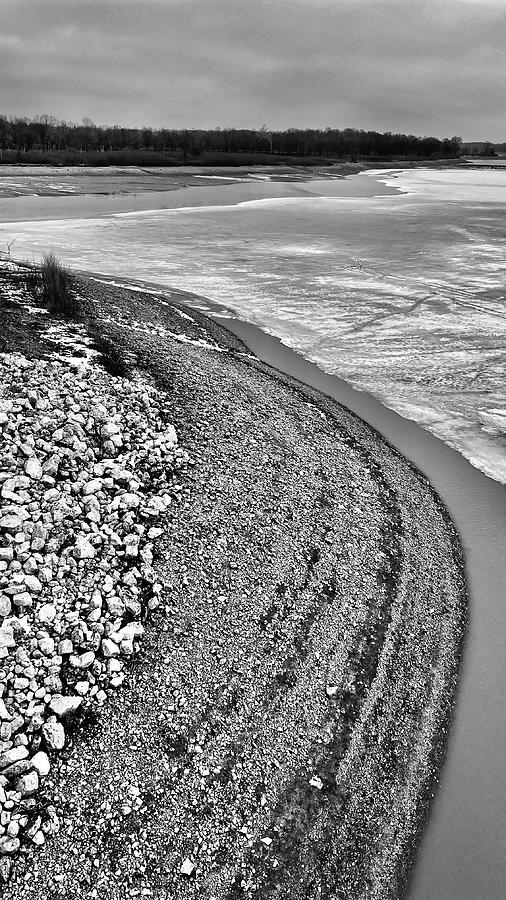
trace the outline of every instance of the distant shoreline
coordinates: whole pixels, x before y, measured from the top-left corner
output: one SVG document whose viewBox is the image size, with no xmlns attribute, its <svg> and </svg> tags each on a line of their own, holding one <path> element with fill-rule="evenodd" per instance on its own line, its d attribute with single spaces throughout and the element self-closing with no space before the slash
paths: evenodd
<svg viewBox="0 0 506 900">
<path fill-rule="evenodd" d="M 77 154 L 71 161 L 60 161 L 55 157 L 50 155 L 40 158 L 28 153 L 25 158 L 6 158 L 5 151 L 0 156 L 0 177 L 4 168 L 52 168 L 60 170 L 120 168 L 124 169 L 137 168 L 149 169 L 194 168 L 210 169 L 265 167 L 276 169 L 293 166 L 307 168 L 322 166 L 330 166 L 343 169 L 343 174 L 350 174 L 351 170 L 362 171 L 370 168 L 415 167 L 452 167 L 469 164 L 467 160 L 460 158 L 413 158 L 407 157 L 346 159 L 335 157 L 309 157 L 260 154 L 217 154 L 205 159 L 198 157 L 191 159 L 168 159 L 162 155 L 148 154 L 144 157 L 138 154 L 129 158 L 127 154 L 98 154 L 85 160 Z"/>
</svg>

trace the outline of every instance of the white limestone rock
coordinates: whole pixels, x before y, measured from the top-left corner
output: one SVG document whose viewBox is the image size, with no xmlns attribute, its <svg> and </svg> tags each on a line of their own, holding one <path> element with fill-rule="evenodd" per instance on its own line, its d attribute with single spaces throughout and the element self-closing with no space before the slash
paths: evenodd
<svg viewBox="0 0 506 900">
<path fill-rule="evenodd" d="M 25 472 L 28 477 L 34 480 L 39 480 L 42 478 L 43 472 L 41 464 L 38 458 L 34 455 L 29 457 L 26 462 L 25 467 Z"/>
<path fill-rule="evenodd" d="M 39 751 L 34 755 L 30 761 L 32 766 L 37 772 L 39 776 L 44 777 L 49 774 L 50 768 L 50 762 L 49 758 L 45 752 Z"/>
<path fill-rule="evenodd" d="M 78 696 L 72 696 L 54 695 L 49 704 L 49 709 L 56 715 L 60 717 L 64 717 L 77 709 L 82 704 L 82 698 Z"/>
<path fill-rule="evenodd" d="M 96 555 L 96 550 L 87 539 L 81 536 L 76 541 L 73 552 L 74 557 L 78 560 L 93 559 Z"/>
<path fill-rule="evenodd" d="M 60 750 L 64 747 L 65 739 L 65 733 L 62 724 L 58 722 L 46 722 L 42 727 L 42 734 L 48 747 L 53 750 Z"/>
</svg>

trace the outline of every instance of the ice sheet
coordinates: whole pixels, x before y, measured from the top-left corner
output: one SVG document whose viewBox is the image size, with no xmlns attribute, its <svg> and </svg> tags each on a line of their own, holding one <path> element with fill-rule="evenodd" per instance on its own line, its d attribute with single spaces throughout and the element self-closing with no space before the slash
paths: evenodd
<svg viewBox="0 0 506 900">
<path fill-rule="evenodd" d="M 215 189 L 227 191 L 227 205 L 187 210 L 170 209 L 121 216 L 0 225 L 0 248 L 13 240 L 17 257 L 36 258 L 51 248 L 67 263 L 78 268 L 182 289 L 210 298 L 274 334 L 325 369 L 378 396 L 386 404 L 435 433 L 489 475 L 505 482 L 506 338 L 506 260 L 505 247 L 506 170 L 483 171 L 416 169 L 374 173 L 397 191 L 386 196 L 319 197 L 316 193 L 243 202 L 242 184 L 237 187 L 239 205 L 229 204 L 234 185 Z"/>
</svg>

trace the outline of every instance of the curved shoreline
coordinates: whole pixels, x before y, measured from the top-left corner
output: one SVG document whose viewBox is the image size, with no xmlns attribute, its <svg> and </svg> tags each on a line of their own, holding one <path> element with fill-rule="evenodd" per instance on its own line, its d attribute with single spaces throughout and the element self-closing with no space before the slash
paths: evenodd
<svg viewBox="0 0 506 900">
<path fill-rule="evenodd" d="M 506 625 L 502 589 L 506 576 L 506 491 L 503 485 L 474 468 L 462 455 L 409 420 L 402 417 L 365 392 L 357 390 L 338 377 L 329 375 L 282 343 L 279 339 L 236 317 L 227 318 L 218 306 L 219 320 L 248 344 L 258 356 L 324 394 L 329 395 L 363 419 L 427 476 L 457 529 L 461 547 L 465 548 L 469 600 L 474 610 L 472 629 L 465 634 L 466 656 L 457 688 L 459 700 L 453 715 L 451 730 L 444 738 L 438 755 L 445 765 L 436 800 L 432 801 L 426 827 L 420 838 L 421 847 L 409 878 L 409 896 L 415 900 L 453 900 L 457 897 L 472 900 L 477 896 L 498 897 L 502 891 L 503 877 L 501 861 L 506 822 L 500 794 L 496 796 L 496 785 L 501 781 L 503 764 L 501 748 L 504 744 L 505 732 L 501 686 L 504 682 L 503 644 Z M 211 316 L 215 304 L 207 298 L 205 302 Z M 486 733 L 491 737 L 485 746 L 481 737 Z"/>
<path fill-rule="evenodd" d="M 427 483 L 434 501 L 453 536 L 453 549 L 462 577 L 462 615 L 459 623 L 460 639 L 457 643 L 455 672 L 451 692 L 452 696 L 447 709 L 447 721 L 442 723 L 439 734 L 433 745 L 424 790 L 420 793 L 417 819 L 406 854 L 400 862 L 396 879 L 399 890 L 392 897 L 411 895 L 414 866 L 431 812 L 436 789 L 439 785 L 439 775 L 446 759 L 449 737 L 459 690 L 459 669 L 466 641 L 469 622 L 469 591 L 467 582 L 465 556 L 460 536 L 448 507 L 430 480 L 417 463 L 403 453 L 370 419 L 374 406 L 386 412 L 395 419 L 401 419 L 398 413 L 383 405 L 371 395 L 357 389 L 335 375 L 328 375 L 315 364 L 282 343 L 280 339 L 264 332 L 258 327 L 231 314 L 230 318 L 224 316 L 220 306 L 219 311 L 219 324 L 253 347 L 260 357 L 280 375 L 297 385 L 303 384 L 306 390 L 310 384 L 311 389 L 325 401 L 329 399 L 369 429 L 420 478 Z M 365 420 L 349 403 L 352 398 L 366 398 L 366 414 L 370 418 Z M 343 401 L 330 394 L 331 384 L 342 386 L 347 390 Z M 407 420 L 408 427 L 423 433 L 421 426 Z M 317 373 L 317 381 L 324 382 L 315 386 L 315 379 L 307 379 L 312 372 Z M 213 310 L 215 304 L 208 298 L 204 298 L 205 304 Z M 283 350 L 283 359 L 276 359 L 276 355 L 279 350 Z M 290 374 L 292 367 L 289 363 L 294 363 L 297 374 Z M 200 300 L 192 295 L 188 295 L 191 303 Z M 176 294 L 184 298 L 185 292 L 177 289 Z M 430 440 L 440 441 L 427 433 Z M 452 453 L 458 452 L 444 445 Z"/>
<path fill-rule="evenodd" d="M 426 812 L 432 782 L 444 751 L 445 733 L 450 719 L 465 623 L 466 597 L 460 544 L 447 510 L 427 479 L 381 436 L 356 415 L 326 396 L 250 357 L 226 329 L 171 297 L 169 310 L 147 296 L 79 282 L 91 305 L 100 331 L 184 402 L 184 375 L 213 381 L 205 390 L 212 396 L 235 397 L 234 382 L 245 394 L 240 406 L 254 419 L 263 392 L 280 397 L 302 426 L 308 451 L 316 440 L 316 413 L 322 417 L 322 460 L 327 460 L 327 484 L 341 490 L 351 510 L 355 508 L 354 491 L 361 497 L 355 513 L 359 539 L 351 531 L 341 537 L 343 551 L 357 553 L 357 540 L 375 539 L 379 560 L 371 570 L 368 591 L 381 571 L 380 585 L 369 597 L 349 579 L 358 567 L 340 562 L 334 545 L 309 569 L 309 592 L 302 603 L 306 615 L 316 602 L 315 617 L 308 619 L 308 629 L 318 631 L 323 599 L 350 638 L 346 687 L 329 696 L 339 698 L 339 715 L 332 703 L 330 744 L 317 758 L 323 786 L 310 794 L 294 770 L 273 809 L 279 855 L 289 861 L 296 857 L 295 871 L 282 865 L 273 882 L 266 859 L 256 851 L 246 855 L 242 871 L 254 872 L 262 887 L 242 889 L 244 897 L 310 897 L 321 888 L 330 896 L 394 898 L 405 892 L 408 864 Z M 293 821 L 293 796 L 307 802 L 306 826 L 295 850 L 285 838 L 284 825 Z M 340 612 L 328 584 L 335 567 L 345 565 L 346 580 L 331 590 L 344 590 Z M 170 889 L 155 880 L 156 896 L 191 897 L 189 885 Z M 215 896 L 232 898 L 226 865 L 219 884 L 212 884 Z M 66 846 L 57 837 L 44 851 L 44 866 Z M 44 885 L 24 889 L 23 897 L 43 897 Z M 350 591 L 360 613 L 354 625 L 349 595 Z M 315 865 L 315 852 L 326 848 L 329 855 Z M 184 429 L 186 406 L 177 425 L 184 443 Z M 263 417 L 275 413 L 271 405 L 263 406 Z M 439 630 L 426 626 L 439 615 Z M 302 655 L 297 663 L 303 673 L 307 657 Z M 67 896 L 79 896 L 71 892 L 76 880 L 67 885 Z M 70 859 L 70 879 L 78 875 Z M 205 404 L 206 415 L 217 425 L 210 409 Z M 269 503 L 270 489 L 266 486 L 265 502 Z M 278 804 L 285 793 L 283 812 Z M 332 432 L 335 446 L 327 445 Z M 433 718 L 423 724 L 429 710 Z M 290 888 L 288 877 L 297 879 Z"/>
<path fill-rule="evenodd" d="M 370 430 L 381 443 L 411 469 L 417 479 L 421 479 L 427 487 L 437 508 L 451 535 L 452 551 L 461 576 L 461 605 L 455 620 L 455 656 L 448 659 L 452 672 L 448 679 L 446 695 L 441 697 L 440 721 L 427 761 L 425 783 L 417 798 L 417 811 L 412 824 L 411 833 L 406 831 L 397 850 L 395 862 L 388 860 L 388 869 L 396 874 L 383 880 L 381 885 L 375 885 L 372 893 L 366 896 L 378 898 L 388 897 L 393 899 L 404 896 L 408 893 L 411 870 L 430 810 L 433 791 L 438 781 L 438 776 L 445 759 L 448 738 L 458 686 L 458 673 L 465 640 L 468 621 L 468 602 L 464 556 L 458 533 L 449 511 L 434 487 L 413 461 L 406 458 L 385 436 L 355 413 L 342 404 L 338 404 L 344 413 L 356 419 L 365 430 Z M 311 390 L 311 399 L 332 415 L 332 405 L 337 402 L 326 395 Z M 304 394 L 309 393 L 308 386 L 287 375 L 280 369 L 273 369 L 279 377 L 288 382 L 292 388 Z M 228 327 L 233 326 L 233 322 L 226 322 Z M 386 853 L 393 852 L 390 845 Z M 391 639 L 395 640 L 395 630 Z M 385 647 L 382 654 L 383 658 L 386 652 Z M 377 679 L 370 689 L 375 687 Z"/>
<path fill-rule="evenodd" d="M 402 464 L 410 468 L 417 479 L 421 480 L 427 488 L 451 536 L 451 546 L 461 578 L 460 597 L 456 605 L 457 614 L 454 623 L 454 634 L 455 642 L 454 657 L 448 659 L 450 671 L 447 684 L 447 695 L 441 695 L 440 723 L 434 734 L 434 740 L 426 767 L 425 788 L 421 790 L 417 799 L 418 810 L 414 818 L 410 839 L 405 832 L 399 848 L 394 866 L 391 858 L 386 868 L 397 873 L 394 878 L 383 875 L 383 883 L 371 896 L 395 898 L 405 894 L 408 882 L 410 864 L 414 859 L 417 843 L 421 837 L 425 820 L 429 812 L 431 791 L 436 782 L 440 766 L 444 758 L 448 728 L 451 718 L 458 676 L 458 670 L 467 621 L 467 591 L 465 583 L 465 565 L 458 535 L 448 510 L 434 488 L 413 462 L 407 459 L 381 434 L 350 410 L 338 404 L 341 412 L 356 419 L 361 432 L 373 431 L 373 441 L 379 441 L 387 447 L 387 452 L 394 454 Z M 269 366 L 276 377 L 304 396 L 310 396 L 312 402 L 319 406 L 337 422 L 333 408 L 335 401 L 328 397 L 312 390 L 306 385 Z M 230 334 L 228 327 L 213 320 L 213 330 L 222 328 Z M 209 328 L 209 321 L 204 314 L 203 321 Z M 246 360 L 247 365 L 257 365 L 254 361 Z M 350 893 L 346 896 L 361 896 L 361 894 Z M 381 655 L 384 661 L 385 646 Z M 392 890 L 391 885 L 395 883 L 397 887 Z M 303 892 L 301 899 L 307 895 Z"/>
</svg>

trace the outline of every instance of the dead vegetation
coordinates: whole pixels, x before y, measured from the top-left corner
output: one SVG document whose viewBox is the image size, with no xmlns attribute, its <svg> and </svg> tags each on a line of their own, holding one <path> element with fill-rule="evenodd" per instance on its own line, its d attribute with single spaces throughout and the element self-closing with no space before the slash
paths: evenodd
<svg viewBox="0 0 506 900">
<path fill-rule="evenodd" d="M 61 316 L 67 319 L 74 319 L 78 317 L 80 312 L 80 306 L 79 299 L 75 290 L 72 276 L 56 257 L 54 253 L 50 252 L 45 255 L 40 266 L 28 266 L 25 276 L 25 285 L 35 302 L 46 308 L 54 315 Z"/>
</svg>

